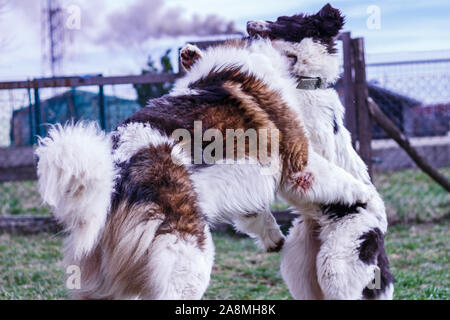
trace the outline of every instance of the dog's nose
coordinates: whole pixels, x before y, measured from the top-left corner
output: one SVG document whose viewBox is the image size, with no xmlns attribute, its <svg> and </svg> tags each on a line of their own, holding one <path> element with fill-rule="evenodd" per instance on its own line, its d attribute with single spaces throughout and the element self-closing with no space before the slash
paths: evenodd
<svg viewBox="0 0 450 320">
<path fill-rule="evenodd" d="M 255 37 L 253 36 L 268 37 L 269 35 L 269 30 L 270 32 L 269 23 L 270 22 L 258 20 L 256 21 L 251 21 L 247 22 L 247 31 L 250 36 Z"/>
</svg>

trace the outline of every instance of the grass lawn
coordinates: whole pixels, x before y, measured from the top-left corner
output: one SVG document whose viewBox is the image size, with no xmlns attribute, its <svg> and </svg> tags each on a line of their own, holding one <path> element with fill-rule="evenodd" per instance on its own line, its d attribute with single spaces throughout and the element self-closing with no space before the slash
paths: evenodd
<svg viewBox="0 0 450 320">
<path fill-rule="evenodd" d="M 398 223 L 390 227 L 386 240 L 386 247 L 396 281 L 395 299 L 450 299 L 450 263 L 449 259 L 450 241 L 450 195 L 419 171 L 413 169 L 391 173 L 375 174 L 374 181 L 385 201 L 389 219 Z M 64 272 L 61 262 L 61 239 L 53 235 L 20 236 L 3 234 L 0 238 L 0 299 L 66 299 L 64 284 Z M 204 299 L 290 299 L 290 295 L 281 278 L 279 271 L 280 254 L 267 254 L 256 248 L 251 239 L 227 233 L 215 233 L 216 257 L 210 285 Z M 0 215 L 13 214 L 25 214 L 48 215 L 49 209 L 42 206 L 35 182 L 11 182 L 0 184 Z M 284 203 L 275 203 L 273 208 L 280 209 L 285 208 Z M 450 177 L 450 167 L 440 170 Z"/>
<path fill-rule="evenodd" d="M 36 181 L 24 181 L 22 182 L 8 182 L 0 183 L 0 215 L 17 215 L 21 214 L 32 215 L 50 215 L 50 209 L 46 206 L 42 206 L 42 200 L 39 194 Z"/>
<path fill-rule="evenodd" d="M 375 173 L 374 178 L 374 183 L 381 194 L 386 205 L 387 214 L 391 221 L 406 223 L 415 222 L 429 222 L 441 219 L 450 215 L 450 194 L 421 171 L 417 170 L 404 170 L 395 172 L 383 173 Z M 450 168 L 441 168 L 440 171 L 450 179 Z"/>
<path fill-rule="evenodd" d="M 395 299 L 450 299 L 450 289 L 449 251 L 450 223 L 445 221 L 438 224 L 416 224 L 408 226 L 402 225 L 393 226 L 388 232 L 386 245 L 392 270 L 396 278 Z M 33 236 L 14 236 L 5 234 L 0 236 L 0 299 L 66 299 L 64 287 L 64 271 L 61 264 L 61 239 L 52 235 L 44 234 Z M 225 233 L 215 233 L 216 257 L 210 285 L 204 299 L 290 299 L 289 293 L 281 278 L 279 271 L 280 254 L 267 254 L 256 248 L 251 239 Z"/>
</svg>

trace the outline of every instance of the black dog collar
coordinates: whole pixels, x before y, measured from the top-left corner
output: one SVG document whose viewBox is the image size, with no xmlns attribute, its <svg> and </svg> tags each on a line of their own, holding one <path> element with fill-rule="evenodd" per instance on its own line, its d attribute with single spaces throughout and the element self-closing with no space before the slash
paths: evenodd
<svg viewBox="0 0 450 320">
<path fill-rule="evenodd" d="M 298 78 L 297 76 L 298 83 L 297 88 L 300 89 L 307 90 L 324 89 L 328 88 L 327 84 L 325 79 L 319 77 L 315 77 L 299 76 Z"/>
</svg>

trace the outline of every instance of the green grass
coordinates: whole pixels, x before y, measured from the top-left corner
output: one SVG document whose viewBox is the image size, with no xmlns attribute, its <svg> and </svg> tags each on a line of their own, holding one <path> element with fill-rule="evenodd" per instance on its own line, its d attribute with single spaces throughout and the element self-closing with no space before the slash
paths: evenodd
<svg viewBox="0 0 450 320">
<path fill-rule="evenodd" d="M 408 226 L 402 225 L 393 226 L 389 231 L 386 244 L 387 252 L 396 280 L 395 299 L 450 299 L 450 262 L 449 258 L 450 242 L 450 224 L 448 221 L 437 224 L 420 224 Z"/>
<path fill-rule="evenodd" d="M 26 181 L 22 182 L 8 182 L 0 183 L 0 215 L 17 215 L 21 214 L 32 215 L 49 215 L 51 210 L 47 207 L 42 205 L 42 200 L 38 191 L 36 181 Z"/>
<path fill-rule="evenodd" d="M 214 233 L 214 239 L 216 250 L 216 256 L 210 285 L 205 295 L 204 299 L 289 299 L 290 295 L 287 288 L 283 282 L 279 271 L 280 259 L 280 254 L 273 254 L 266 253 L 256 247 L 253 241 L 247 237 L 243 237 L 226 233 Z"/>
<path fill-rule="evenodd" d="M 388 216 L 391 221 L 400 222 L 428 222 L 441 219 L 446 216 L 450 216 L 450 194 L 421 171 L 417 170 L 405 170 L 374 175 L 374 182 L 378 190 L 381 194 L 385 202 Z M 450 179 L 450 168 L 443 168 L 439 170 Z"/>
<path fill-rule="evenodd" d="M 33 236 L 19 236 L 4 234 L 0 236 L 0 299 L 56 299 L 65 298 L 64 278 L 63 267 L 61 261 L 61 240 L 52 235 L 45 234 Z"/>
<path fill-rule="evenodd" d="M 450 231 L 449 221 L 436 224 L 417 224 L 409 226 L 399 225 L 390 228 L 386 241 L 386 246 L 391 264 L 391 268 L 396 278 L 395 299 L 450 299 L 449 241 Z M 215 233 L 216 257 L 210 285 L 205 295 L 204 299 L 290 299 L 289 293 L 281 278 L 279 271 L 280 255 L 264 253 L 256 247 L 251 239 L 225 233 Z M 0 235 L 0 299 L 63 299 L 67 297 L 64 288 L 64 272 L 61 262 L 61 240 L 52 235 L 43 234 L 34 236 L 22 236 Z"/>
</svg>

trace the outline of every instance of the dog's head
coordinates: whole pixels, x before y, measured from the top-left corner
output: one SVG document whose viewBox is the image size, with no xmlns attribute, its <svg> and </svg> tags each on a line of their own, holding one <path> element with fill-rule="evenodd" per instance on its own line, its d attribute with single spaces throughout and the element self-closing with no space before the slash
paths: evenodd
<svg viewBox="0 0 450 320">
<path fill-rule="evenodd" d="M 281 51 L 289 60 L 291 64 L 293 73 L 297 75 L 310 76 L 317 76 L 326 78 L 333 82 L 337 75 L 337 68 L 336 63 L 330 63 L 336 50 L 336 46 L 335 39 L 344 24 L 344 18 L 339 10 L 334 8 L 330 4 L 326 4 L 318 13 L 312 15 L 298 14 L 290 17 L 284 16 L 280 17 L 275 21 L 249 21 L 247 24 L 247 30 L 251 38 L 263 38 L 271 40 L 274 47 Z"/>
</svg>

